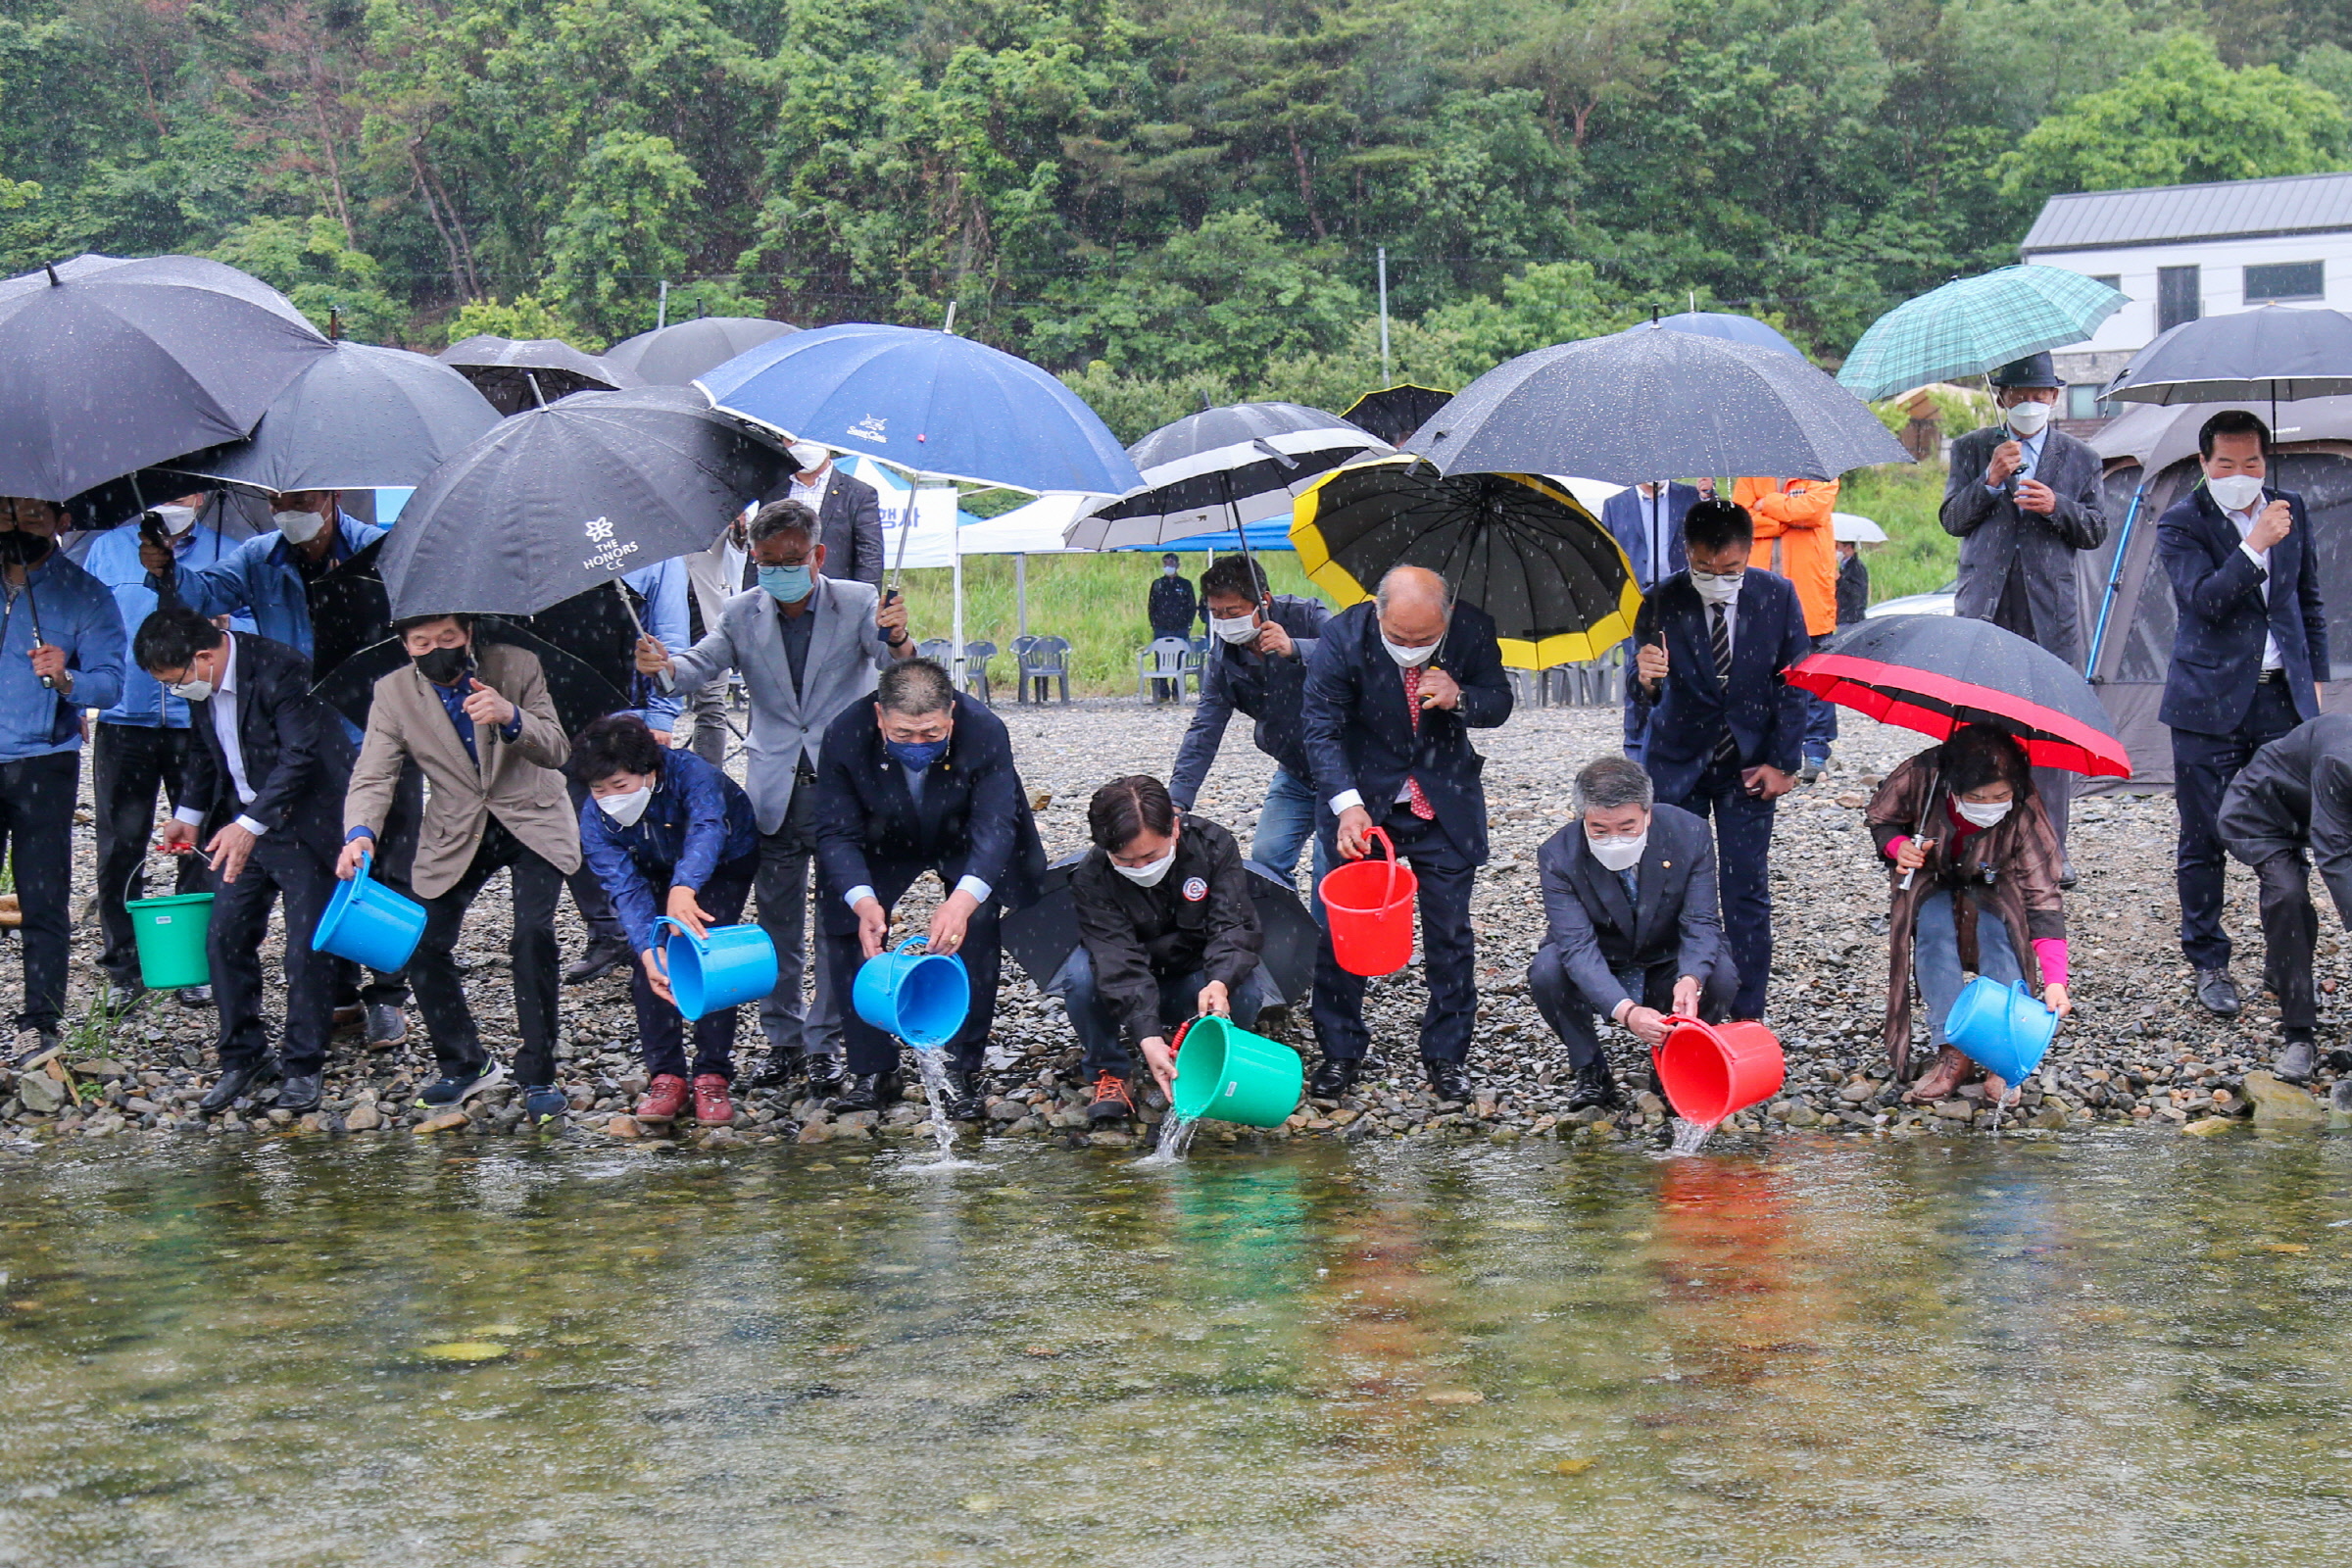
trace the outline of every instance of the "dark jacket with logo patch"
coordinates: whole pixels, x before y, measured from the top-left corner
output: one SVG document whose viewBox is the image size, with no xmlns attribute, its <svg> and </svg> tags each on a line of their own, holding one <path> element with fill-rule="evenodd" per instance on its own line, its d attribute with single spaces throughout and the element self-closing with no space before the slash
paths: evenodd
<svg viewBox="0 0 2352 1568">
<path fill-rule="evenodd" d="M 1102 848 L 1093 849 L 1071 873 L 1070 885 L 1081 939 L 1093 963 L 1099 994 L 1121 1021 L 1122 1035 L 1131 1046 L 1160 1033 L 1159 984 L 1198 971 L 1235 991 L 1259 963 L 1262 935 L 1251 898 L 1250 879 L 1234 837 L 1218 824 L 1184 814 L 1174 862 L 1157 885 L 1145 889 L 1118 873 Z"/>
</svg>

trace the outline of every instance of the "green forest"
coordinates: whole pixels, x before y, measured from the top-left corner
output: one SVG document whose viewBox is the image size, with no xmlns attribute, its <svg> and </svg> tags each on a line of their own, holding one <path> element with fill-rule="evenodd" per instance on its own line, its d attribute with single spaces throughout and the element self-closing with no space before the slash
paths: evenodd
<svg viewBox="0 0 2352 1568">
<path fill-rule="evenodd" d="M 211 254 L 255 271 L 350 335 L 430 349 L 474 330 L 562 335 L 595 348 L 670 315 L 754 313 L 803 323 L 941 320 L 1066 374 L 1125 437 L 1211 399 L 1277 395 L 1341 407 L 1379 375 L 1376 255 L 1387 248 L 1395 373 L 1451 389 L 1508 355 L 1694 303 L 1762 315 L 1832 363 L 1882 309 L 1957 273 L 2002 264 L 2049 192 L 2341 169 L 2352 151 L 2352 0 L 0 0 L 0 244 L 12 272 L 80 252 Z"/>
</svg>

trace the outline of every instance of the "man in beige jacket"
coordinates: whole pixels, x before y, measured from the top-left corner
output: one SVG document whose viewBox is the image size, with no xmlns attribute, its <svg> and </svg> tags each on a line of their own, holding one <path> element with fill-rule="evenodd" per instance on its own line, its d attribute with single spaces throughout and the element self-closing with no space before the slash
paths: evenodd
<svg viewBox="0 0 2352 1568">
<path fill-rule="evenodd" d="M 484 884 L 500 869 L 512 870 L 512 976 L 521 1049 L 516 1060 L 528 1120 L 561 1117 L 566 1102 L 554 1084 L 560 984 L 555 913 L 564 879 L 581 864 L 578 829 L 561 768 L 570 753 L 536 656 L 514 646 L 475 643 L 470 616 L 407 617 L 394 627 L 413 662 L 375 682 L 366 733 L 344 806 L 346 841 L 336 873 L 348 880 L 372 849 L 405 760 L 416 761 L 430 790 L 410 881 L 427 910 L 425 927 L 408 971 L 442 1075 L 418 1097 L 421 1106 L 452 1109 L 508 1076 L 482 1047 L 453 955 L 466 910 Z"/>
</svg>

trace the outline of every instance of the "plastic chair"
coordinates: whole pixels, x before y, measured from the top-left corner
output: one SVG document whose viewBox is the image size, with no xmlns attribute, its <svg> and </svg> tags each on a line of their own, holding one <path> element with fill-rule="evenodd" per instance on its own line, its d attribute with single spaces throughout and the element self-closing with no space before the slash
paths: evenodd
<svg viewBox="0 0 2352 1568">
<path fill-rule="evenodd" d="M 1023 702 L 1029 700 L 1029 687 L 1035 682 L 1035 701 L 1046 702 L 1046 688 L 1049 681 L 1059 681 L 1059 701 L 1066 706 L 1070 702 L 1068 657 L 1072 646 L 1066 639 L 1056 636 L 1040 636 L 1029 640 L 1029 645 L 1018 653 Z"/>
<path fill-rule="evenodd" d="M 999 652 L 992 642 L 982 640 L 967 643 L 965 649 L 964 684 L 967 693 L 975 689 L 983 704 L 993 706 L 988 663 Z"/>
<path fill-rule="evenodd" d="M 916 652 L 918 657 L 946 665 L 951 661 L 953 643 L 947 638 L 929 638 L 918 642 Z"/>
<path fill-rule="evenodd" d="M 1189 676 L 1198 679 L 1197 667 L 1192 664 L 1193 651 L 1185 638 L 1161 637 L 1154 640 L 1138 654 L 1139 700 L 1151 694 L 1148 689 L 1150 683 L 1174 683 L 1178 701 L 1183 700 L 1185 679 Z"/>
<path fill-rule="evenodd" d="M 1018 671 L 1025 666 L 1027 654 L 1039 639 L 1036 635 L 1026 634 L 1014 637 L 1006 648 L 1016 666 L 1016 704 L 1029 702 L 1026 680 L 1020 677 Z"/>
</svg>

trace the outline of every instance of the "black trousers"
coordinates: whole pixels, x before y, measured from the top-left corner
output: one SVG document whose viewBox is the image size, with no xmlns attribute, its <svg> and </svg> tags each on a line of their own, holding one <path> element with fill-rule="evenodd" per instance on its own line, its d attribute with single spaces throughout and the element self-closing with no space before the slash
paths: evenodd
<svg viewBox="0 0 2352 1568">
<path fill-rule="evenodd" d="M 1539 950 L 1529 971 L 1530 989 L 1541 1014 L 1567 1047 L 1573 1064 L 1581 1068 L 1602 1057 L 1598 1033 L 1599 1011 L 1571 979 L 1555 948 L 1547 945 Z M 1669 962 L 1618 973 L 1618 981 L 1641 1005 L 1663 1012 L 1671 1010 L 1674 986 L 1681 977 L 1679 963 Z M 1717 1022 L 1728 1016 L 1737 989 L 1737 973 L 1731 961 L 1718 962 L 1702 981 L 1698 1013 L 1703 1021 Z"/>
<path fill-rule="evenodd" d="M 650 1074 L 689 1075 L 683 1047 L 685 1020 L 675 1005 L 657 997 L 649 985 L 641 953 L 632 970 L 632 995 L 640 1035 L 642 1060 Z M 717 867 L 699 892 L 698 902 L 715 926 L 738 923 L 760 862 L 757 854 Z M 736 1005 L 707 1014 L 693 1023 L 695 1054 L 691 1075 L 715 1074 L 732 1081 L 735 1075 L 732 1054 L 741 1007 Z M 648 879 L 664 895 L 668 886 L 666 869 L 662 877 Z M 669 928 L 659 929 L 665 938 Z"/>
<path fill-rule="evenodd" d="M 515 1075 L 525 1086 L 553 1083 L 560 985 L 558 944 L 553 920 L 564 878 L 552 863 L 525 848 L 494 817 L 488 824 L 467 871 L 456 886 L 425 903 L 427 923 L 407 970 L 440 1068 L 446 1074 L 474 1071 L 487 1060 L 453 955 L 467 909 L 484 885 L 499 869 L 511 870 L 513 905 L 511 954 L 513 988 L 521 1046 L 515 1061 Z"/>
<path fill-rule="evenodd" d="M 2222 922 L 2227 856 L 2217 827 L 2221 802 L 2234 777 L 2259 748 L 2286 734 L 2298 724 L 2293 703 L 2284 680 L 2258 681 L 2246 717 L 2230 736 L 2172 729 L 2176 801 L 2180 821 L 2176 859 L 2176 879 L 2180 911 L 2180 939 L 2183 953 L 2196 969 L 2227 967 L 2233 950 Z"/>
<path fill-rule="evenodd" d="M 1764 1016 L 1773 947 L 1769 862 L 1776 803 L 1749 796 L 1738 767 L 1720 763 L 1709 766 L 1687 797 L 1668 803 L 1713 820 L 1726 945 L 1738 972 L 1738 989 L 1733 1002 L 1733 1016 L 1759 1020 Z"/>
<path fill-rule="evenodd" d="M 0 849 L 9 853 L 20 906 L 24 973 L 24 1005 L 15 1018 L 16 1028 L 54 1032 L 61 1021 L 67 991 L 74 814 L 78 788 L 79 753 L 69 751 L 0 763 Z"/>
<path fill-rule="evenodd" d="M 95 725 L 92 746 L 93 791 L 97 857 L 96 883 L 98 910 L 104 941 L 101 965 L 112 974 L 129 976 L 138 971 L 131 921 L 123 903 L 145 897 L 144 862 L 155 824 L 158 790 L 174 809 L 179 804 L 189 746 L 201 744 L 188 728 L 101 722 Z M 174 893 L 184 895 L 203 891 L 211 884 L 202 856 L 179 855 Z"/>
<path fill-rule="evenodd" d="M 331 1027 L 333 959 L 312 950 L 311 939 L 336 886 L 332 864 L 289 833 L 263 834 L 237 880 L 217 886 L 206 943 L 219 1017 L 219 1057 L 223 1068 L 256 1064 L 269 1054 L 268 1027 L 263 1008 L 262 948 L 273 900 L 282 901 L 283 960 L 286 994 L 280 1067 L 287 1074 L 318 1072 L 323 1066 Z"/>
<path fill-rule="evenodd" d="M 1476 868 L 1437 821 L 1423 821 L 1398 802 L 1381 823 L 1399 858 L 1409 861 L 1417 879 L 1422 954 L 1428 998 L 1419 1033 L 1419 1056 L 1460 1063 L 1467 1059 L 1475 1019 L 1475 939 L 1469 914 Z M 1318 956 L 1310 1011 L 1324 1055 L 1334 1060 L 1360 1060 L 1369 1053 L 1370 1037 L 1362 1015 L 1367 980 L 1339 966 L 1327 931 Z M 1336 820 L 1317 823 L 1325 852 L 1338 866 Z"/>
<path fill-rule="evenodd" d="M 2254 867 L 2259 883 L 2259 907 L 2265 942 L 2265 984 L 2279 997 L 2282 1029 L 2309 1029 L 2318 1026 L 2318 1010 L 2315 980 L 2315 958 L 2319 917 L 2310 895 L 2308 862 L 2302 852 L 2277 854 Z"/>
<path fill-rule="evenodd" d="M 409 879 L 418 842 L 424 800 L 422 772 L 413 760 L 404 763 L 372 858 L 370 878 L 405 896 L 412 896 Z M 348 959 L 333 959 L 333 996 L 337 1007 L 354 1004 L 402 1007 L 410 1001 L 410 990 L 405 973 L 368 970 Z"/>
<path fill-rule="evenodd" d="M 952 1066 L 964 1073 L 978 1072 L 991 1031 L 1002 967 L 1000 906 L 992 901 L 983 905 L 971 915 L 959 954 L 965 965 L 972 999 L 963 1026 L 946 1048 Z M 846 1053 L 846 1071 L 860 1075 L 895 1072 L 900 1061 L 898 1041 L 865 1021 L 853 1004 L 855 977 L 865 958 L 855 927 L 842 933 L 831 909 L 826 910 L 821 940 L 835 997 L 840 999 Z M 876 897 L 888 910 L 894 907 L 906 889 L 919 875 L 935 866 L 870 867 Z M 819 897 L 838 900 L 829 890 Z"/>
</svg>

